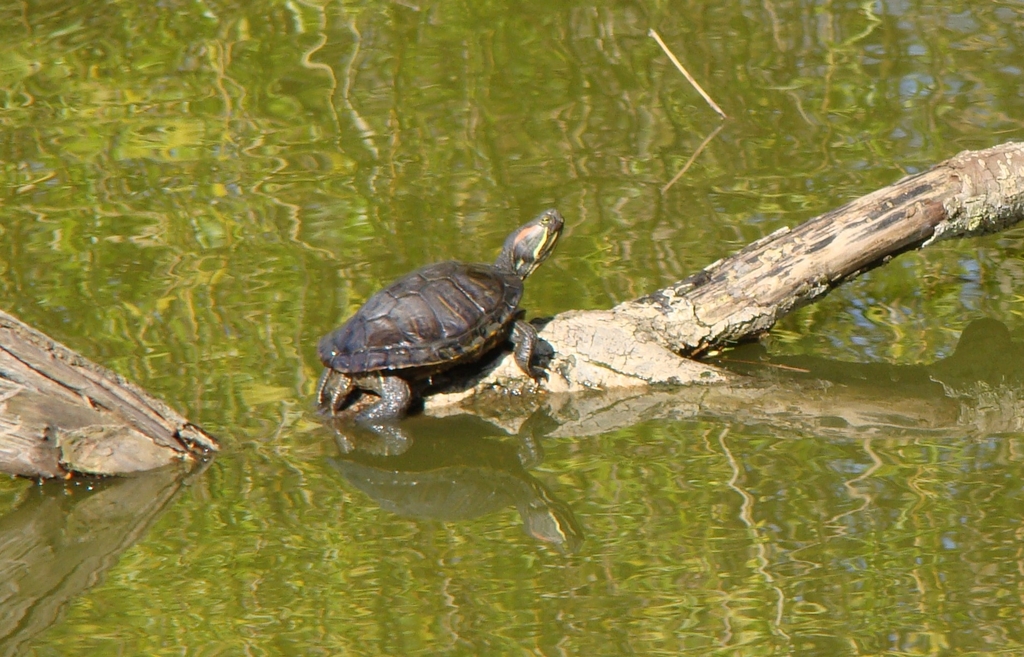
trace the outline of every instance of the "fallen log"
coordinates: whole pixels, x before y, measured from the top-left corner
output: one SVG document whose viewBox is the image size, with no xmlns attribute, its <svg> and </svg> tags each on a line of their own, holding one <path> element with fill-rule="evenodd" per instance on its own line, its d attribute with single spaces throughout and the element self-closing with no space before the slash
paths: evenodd
<svg viewBox="0 0 1024 657">
<path fill-rule="evenodd" d="M 166 405 L 118 375 L 88 360 L 6 313 L 0 311 L 0 471 L 27 477 L 45 478 L 68 477 L 73 474 L 116 475 L 149 470 L 175 463 L 194 464 L 219 447 L 213 438 Z"/>
<path fill-rule="evenodd" d="M 556 316 L 545 325 L 539 335 L 555 349 L 547 380 L 538 387 L 553 394 L 645 388 L 653 384 L 740 383 L 737 376 L 716 366 L 692 359 L 719 347 L 752 339 L 768 331 L 781 317 L 799 307 L 818 300 L 840 284 L 907 251 L 928 246 L 940 240 L 996 233 L 1024 219 L 1024 143 L 1014 142 L 979 151 L 965 151 L 927 171 L 910 176 L 791 229 L 782 229 L 755 242 L 734 255 L 712 264 L 692 276 L 646 296 L 603 311 L 567 311 Z M 424 402 L 427 413 L 448 414 L 447 408 L 488 390 L 523 391 L 535 388 L 508 356 L 468 387 L 429 396 Z"/>
</svg>

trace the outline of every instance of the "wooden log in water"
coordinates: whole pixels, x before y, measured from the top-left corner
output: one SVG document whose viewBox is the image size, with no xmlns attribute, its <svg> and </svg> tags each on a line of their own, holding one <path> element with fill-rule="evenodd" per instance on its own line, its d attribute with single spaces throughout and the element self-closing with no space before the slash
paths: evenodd
<svg viewBox="0 0 1024 657">
<path fill-rule="evenodd" d="M 818 300 L 840 284 L 889 261 L 900 254 L 951 238 L 973 237 L 999 232 L 1024 219 L 1024 143 L 1010 143 L 980 151 L 965 151 L 927 171 L 910 176 L 791 229 L 781 229 L 684 280 L 635 301 L 622 304 L 614 311 L 632 317 L 674 352 L 693 356 L 722 345 L 742 341 L 769 330 L 779 318 L 799 307 Z"/>
<path fill-rule="evenodd" d="M 939 240 L 998 232 L 1024 219 L 1024 143 L 1013 142 L 980 151 L 965 151 L 927 171 L 910 176 L 791 229 L 780 230 L 672 285 L 607 311 L 569 311 L 555 316 L 539 334 L 556 350 L 547 381 L 539 385 L 548 392 L 562 393 L 647 387 L 652 384 L 719 384 L 738 381 L 735 375 L 693 358 L 721 346 L 752 339 L 768 331 L 781 317 L 799 307 L 817 300 L 839 285 L 907 251 L 927 246 Z M 508 356 L 493 370 L 465 390 L 431 396 L 426 402 L 427 412 L 445 413 L 444 407 L 458 404 L 488 389 L 524 390 L 533 387 Z"/>
<path fill-rule="evenodd" d="M 43 478 L 68 477 L 73 473 L 115 475 L 149 470 L 179 462 L 193 463 L 219 448 L 213 438 L 166 405 L 122 377 L 90 361 L 8 314 L 0 311 L 0 471 L 22 476 Z"/>
</svg>

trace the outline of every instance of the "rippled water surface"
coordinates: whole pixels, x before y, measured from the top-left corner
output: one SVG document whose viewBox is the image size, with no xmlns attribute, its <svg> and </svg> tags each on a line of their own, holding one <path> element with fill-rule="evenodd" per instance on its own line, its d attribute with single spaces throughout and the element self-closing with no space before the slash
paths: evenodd
<svg viewBox="0 0 1024 657">
<path fill-rule="evenodd" d="M 560 3 L 18 1 L 0 4 L 0 287 L 4 309 L 156 393 L 221 439 L 224 453 L 184 483 L 158 478 L 79 484 L 0 483 L 0 653 L 33 655 L 524 654 L 1019 654 L 1024 648 L 1024 444 L 1014 374 L 957 389 L 941 376 L 968 321 L 990 317 L 1021 342 L 1024 229 L 907 254 L 785 319 L 762 348 L 779 357 L 827 363 L 820 383 L 783 378 L 766 395 L 696 406 L 677 400 L 674 412 L 609 430 L 553 427 L 545 400 L 524 427 L 499 427 L 478 418 L 410 418 L 414 447 L 397 460 L 346 447 L 312 410 L 317 342 L 383 284 L 424 263 L 449 258 L 491 261 L 509 230 L 548 206 L 560 209 L 568 225 L 555 254 L 529 279 L 523 304 L 534 317 L 576 308 L 605 308 L 676 280 L 782 226 L 790 226 L 968 149 L 1024 139 L 1024 3 L 1017 0 L 836 2 L 782 1 Z M 647 31 L 654 28 L 730 117 L 721 120 L 680 75 Z M 1019 353 L 982 337 L 991 358 L 1013 365 Z M 857 387 L 835 374 L 835 360 L 859 362 Z"/>
</svg>

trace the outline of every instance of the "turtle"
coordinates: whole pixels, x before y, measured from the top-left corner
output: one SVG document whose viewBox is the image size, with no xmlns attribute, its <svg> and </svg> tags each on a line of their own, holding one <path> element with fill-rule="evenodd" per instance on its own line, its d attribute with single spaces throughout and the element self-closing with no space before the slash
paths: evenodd
<svg viewBox="0 0 1024 657">
<path fill-rule="evenodd" d="M 371 426 L 404 418 L 412 399 L 412 385 L 456 365 L 477 360 L 502 343 L 513 342 L 516 365 L 535 380 L 545 375 L 530 363 L 538 339 L 536 329 L 522 319 L 518 306 L 523 293 L 523 281 L 549 256 L 560 235 L 564 221 L 559 212 L 550 208 L 509 234 L 494 264 L 449 261 L 431 264 L 406 275 L 374 294 L 350 319 L 318 342 L 318 355 L 325 368 L 317 387 L 317 404 L 326 412 L 335 416 L 355 389 L 368 390 L 379 396 L 380 400 L 356 414 L 356 421 Z"/>
</svg>

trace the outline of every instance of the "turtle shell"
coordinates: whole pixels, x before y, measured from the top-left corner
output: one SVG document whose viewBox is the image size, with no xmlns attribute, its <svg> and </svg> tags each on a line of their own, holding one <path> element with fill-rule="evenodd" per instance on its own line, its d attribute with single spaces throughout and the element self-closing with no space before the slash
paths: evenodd
<svg viewBox="0 0 1024 657">
<path fill-rule="evenodd" d="M 318 348 L 320 358 L 325 366 L 347 374 L 445 365 L 482 355 L 483 351 L 505 337 L 523 292 L 522 280 L 513 275 L 503 273 L 491 265 L 449 261 L 430 265 L 408 274 L 372 296 L 345 324 L 320 340 Z"/>
</svg>

